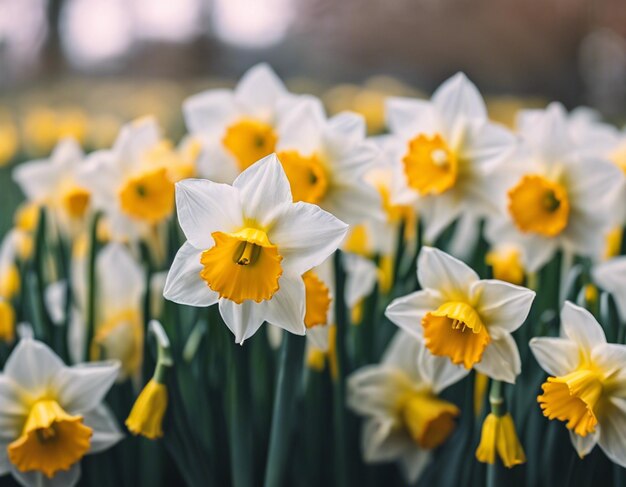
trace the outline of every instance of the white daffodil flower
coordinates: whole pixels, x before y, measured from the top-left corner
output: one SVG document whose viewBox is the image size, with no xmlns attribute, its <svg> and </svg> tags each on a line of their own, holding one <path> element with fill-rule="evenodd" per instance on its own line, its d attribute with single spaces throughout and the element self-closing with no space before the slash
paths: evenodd
<svg viewBox="0 0 626 487">
<path fill-rule="evenodd" d="M 425 238 L 427 242 L 434 242 L 444 229 L 463 213 L 471 213 L 478 216 L 484 216 L 497 211 L 488 183 L 492 170 L 508 156 L 514 147 L 515 141 L 511 133 L 503 127 L 489 122 L 484 102 L 477 89 L 461 72 L 440 85 L 429 101 L 400 98 L 391 98 L 387 101 L 386 110 L 387 124 L 396 141 L 393 156 L 397 181 L 396 190 L 393 195 L 395 202 L 402 204 L 418 200 L 420 213 L 425 223 Z"/>
<path fill-rule="evenodd" d="M 35 160 L 18 165 L 13 172 L 13 177 L 30 202 L 46 206 L 51 212 L 52 217 L 66 237 L 73 237 L 83 226 L 85 217 L 90 206 L 90 190 L 78 180 L 78 173 L 83 164 L 84 154 L 78 143 L 73 139 L 67 138 L 61 140 L 56 146 L 48 159 Z"/>
<path fill-rule="evenodd" d="M 177 183 L 176 197 L 179 222 L 187 238 L 186 242 L 177 254 L 167 277 L 164 296 L 171 301 L 192 306 L 208 306 L 218 303 L 221 315 L 239 344 L 252 336 L 265 320 L 292 333 L 305 335 L 305 285 L 302 275 L 321 263 L 337 249 L 347 230 L 347 225 L 315 205 L 303 202 L 293 203 L 289 182 L 277 157 L 270 155 L 250 167 L 236 178 L 232 186 L 205 180 L 187 180 Z"/>
<path fill-rule="evenodd" d="M 522 325 L 528 314 L 535 295 L 534 291 L 497 280 L 480 280 L 477 274 L 464 263 L 437 249 L 424 247 L 419 255 L 417 273 L 422 290 L 394 300 L 386 310 L 386 316 L 398 326 L 425 343 L 426 348 L 435 355 L 448 357 L 454 364 L 462 364 L 468 370 L 472 368 L 494 379 L 514 383 L 521 370 L 521 362 L 518 349 L 511 334 Z"/>
<path fill-rule="evenodd" d="M 112 149 L 97 151 L 88 156 L 87 162 L 80 172 L 80 182 L 91 191 L 94 207 L 105 214 L 111 239 L 124 242 L 134 241 L 142 237 L 146 237 L 154 226 L 166 219 L 172 214 L 174 206 L 174 168 L 166 164 L 170 159 L 159 157 L 157 149 L 162 140 L 156 119 L 148 117 L 136 120 L 124 126 L 121 130 Z"/>
<path fill-rule="evenodd" d="M 294 201 L 301 201 L 316 204 L 349 224 L 358 224 L 370 219 L 384 220 L 380 197 L 374 186 L 365 183 L 364 177 L 368 170 L 373 168 L 379 158 L 379 151 L 375 144 L 366 139 L 366 128 L 364 118 L 354 113 L 344 112 L 327 120 L 320 102 L 312 98 L 298 104 L 284 116 L 279 126 L 281 136 L 276 145 L 276 152 L 289 181 Z"/>
<path fill-rule="evenodd" d="M 280 79 L 267 64 L 258 64 L 244 74 L 234 90 L 222 89 L 212 89 L 192 96 L 184 101 L 183 108 L 186 125 L 189 132 L 201 145 L 201 154 L 198 163 L 198 171 L 201 176 L 214 181 L 231 184 L 238 174 L 260 159 L 276 151 L 276 144 L 280 138 L 278 125 L 283 115 L 299 97 L 289 93 Z"/>
<path fill-rule="evenodd" d="M 144 271 L 126 246 L 119 243 L 109 243 L 97 254 L 96 263 L 97 294 L 96 299 L 96 318 L 93 341 L 89 346 L 91 360 L 101 357 L 118 360 L 121 365 L 118 380 L 122 381 L 128 378 L 139 381 L 143 358 L 144 336 L 143 297 L 146 291 Z M 73 362 L 83 362 L 84 356 L 86 333 L 85 309 L 86 301 L 86 275 L 85 256 L 81 249 L 74 249 L 72 280 L 75 305 L 71 311 L 68 335 L 68 347 Z M 63 304 L 56 303 L 57 307 L 65 308 L 64 295 L 59 297 Z"/>
<path fill-rule="evenodd" d="M 621 319 L 626 322 L 626 256 L 620 256 L 595 265 L 592 269 L 592 275 L 594 282 L 606 291 L 610 292 L 615 300 Z"/>
<path fill-rule="evenodd" d="M 369 463 L 398 461 L 409 483 L 414 484 L 430 461 L 433 449 L 444 443 L 451 435 L 456 425 L 455 418 L 461 414 L 457 406 L 438 397 L 441 391 L 463 378 L 466 374 L 465 369 L 452 364 L 445 358 L 433 356 L 420 341 L 413 340 L 400 330 L 392 340 L 380 364 L 363 367 L 349 376 L 347 383 L 347 405 L 358 414 L 365 417 L 362 433 L 362 449 L 364 460 Z"/>
<path fill-rule="evenodd" d="M 20 341 L 8 359 L 0 378 L 0 422 L 2 426 L 0 457 L 0 474 L 11 473 L 22 486 L 71 487 L 78 483 L 80 476 L 80 460 L 87 454 L 98 453 L 111 447 L 124 437 L 116 421 L 102 401 L 117 377 L 119 367 L 116 362 L 103 362 L 67 368 L 47 345 L 31 339 L 25 338 Z"/>
<path fill-rule="evenodd" d="M 545 111 L 535 111 L 521 126 L 522 145 L 515 158 L 498 169 L 498 174 L 494 175 L 492 193 L 505 191 L 501 198 L 502 216 L 489 221 L 486 236 L 493 246 L 501 242 L 516 244 L 523 250 L 524 267 L 530 272 L 536 272 L 560 249 L 567 253 L 593 257 L 601 256 L 605 236 L 611 225 L 611 206 L 623 176 L 615 165 L 604 159 L 590 156 L 578 150 L 569 133 L 567 115 L 561 105 L 553 103 Z"/>
<path fill-rule="evenodd" d="M 587 455 L 597 443 L 608 458 L 622 467 L 626 467 L 626 444 L 624 440 L 626 431 L 626 345 L 607 343 L 603 328 L 588 311 L 567 301 L 561 312 L 561 337 L 536 337 L 531 339 L 530 346 L 535 357 L 541 366 L 550 376 L 542 386 L 543 392 L 537 399 L 545 417 L 566 422 L 574 448 L 581 457 Z"/>
</svg>

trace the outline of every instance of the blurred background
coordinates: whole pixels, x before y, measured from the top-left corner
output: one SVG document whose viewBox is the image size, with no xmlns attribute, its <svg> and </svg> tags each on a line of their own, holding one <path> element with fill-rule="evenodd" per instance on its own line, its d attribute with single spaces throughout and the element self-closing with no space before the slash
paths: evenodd
<svg viewBox="0 0 626 487">
<path fill-rule="evenodd" d="M 231 85 L 248 68 L 259 61 L 269 61 L 294 92 L 311 92 L 323 97 L 331 113 L 348 108 L 365 114 L 372 134 L 383 130 L 382 98 L 387 94 L 414 95 L 431 92 L 443 79 L 463 69 L 487 96 L 493 118 L 511 124 L 514 111 L 522 106 L 540 106 L 555 98 L 570 107 L 583 104 L 597 109 L 612 121 L 621 122 L 626 106 L 626 3 L 622 0 L 137 0 L 0 0 L 0 163 L 47 154 L 60 136 L 74 135 L 89 149 L 109 146 L 120 124 L 142 114 L 154 114 L 159 118 L 169 136 L 176 140 L 184 131 L 179 104 L 187 95 L 218 85 Z"/>
</svg>

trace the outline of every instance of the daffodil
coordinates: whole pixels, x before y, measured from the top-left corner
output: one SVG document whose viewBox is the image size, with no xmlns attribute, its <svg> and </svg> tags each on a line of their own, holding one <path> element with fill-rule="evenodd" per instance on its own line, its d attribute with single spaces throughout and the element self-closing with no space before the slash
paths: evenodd
<svg viewBox="0 0 626 487">
<path fill-rule="evenodd" d="M 522 251 L 514 245 L 500 244 L 488 252 L 485 257 L 485 262 L 493 269 L 493 278 L 519 285 L 523 284 L 525 276 L 525 271 L 522 262 Z"/>
<path fill-rule="evenodd" d="M 161 157 L 157 149 L 162 141 L 158 125 L 153 118 L 143 118 L 125 125 L 121 130 L 112 149 L 97 151 L 89 155 L 86 163 L 80 172 L 80 181 L 92 194 L 94 207 L 102 211 L 106 217 L 111 237 L 118 241 L 133 241 L 146 236 L 154 226 L 164 221 L 174 212 L 174 192 L 173 167 L 167 164 L 171 159 Z"/>
<path fill-rule="evenodd" d="M 199 175 L 217 182 L 232 183 L 238 174 L 260 159 L 275 152 L 279 138 L 278 124 L 296 96 L 289 94 L 282 82 L 267 64 L 258 64 L 244 74 L 234 90 L 218 89 L 209 90 L 192 96 L 183 103 L 183 111 L 188 132 L 201 143 L 202 149 L 198 165 Z"/>
<path fill-rule="evenodd" d="M 626 467 L 626 450 L 624 440 L 626 433 L 626 374 L 624 368 L 626 357 L 626 345 L 607 343 L 603 328 L 588 311 L 567 301 L 561 310 L 561 333 L 559 337 L 536 337 L 531 339 L 530 346 L 535 357 L 541 366 L 549 375 L 537 400 L 545 416 L 551 420 L 555 419 L 565 422 L 573 445 L 579 455 L 583 458 L 597 443 L 611 461 Z"/>
<path fill-rule="evenodd" d="M 29 339 L 21 339 L 7 361 L 0 377 L 0 420 L 3 426 L 0 453 L 0 474 L 10 473 L 24 486 L 72 487 L 78 483 L 80 476 L 80 460 L 87 454 L 98 453 L 116 444 L 123 436 L 114 417 L 102 402 L 118 373 L 118 364 L 113 362 L 68 367 L 43 343 Z"/>
<path fill-rule="evenodd" d="M 462 262 L 437 249 L 424 247 L 419 255 L 417 273 L 422 290 L 394 300 L 387 309 L 386 317 L 421 341 L 432 354 L 447 357 L 455 364 L 461 364 L 468 370 L 472 368 L 494 379 L 513 383 L 521 370 L 521 363 L 518 349 L 511 333 L 521 326 L 528 315 L 535 293 L 528 289 L 497 280 L 481 280 L 473 270 Z"/>
<path fill-rule="evenodd" d="M 118 360 L 121 364 L 118 378 L 121 382 L 129 377 L 136 381 L 140 378 L 141 367 L 143 360 L 144 334 L 143 307 L 143 298 L 145 291 L 145 277 L 142 268 L 123 244 L 117 243 L 109 243 L 101 250 L 96 259 L 96 316 L 93 342 L 89 344 L 91 359 L 105 358 Z M 72 281 L 74 296 L 74 305 L 71 310 L 68 338 L 70 355 L 74 361 L 79 362 L 83 360 L 86 336 L 86 266 L 84 249 L 75 249 L 72 264 Z M 65 310 L 65 293 L 59 293 L 53 305 Z"/>
<path fill-rule="evenodd" d="M 501 459 L 506 468 L 510 468 L 525 463 L 526 459 L 524 451 L 520 443 L 516 432 L 514 423 L 510 413 L 499 415 L 490 412 L 485 419 L 482 426 L 480 443 L 476 451 L 476 457 L 478 461 L 490 464 L 494 464 L 497 456 Z"/>
<path fill-rule="evenodd" d="M 349 224 L 358 224 L 370 219 L 384 220 L 380 195 L 374 186 L 365 183 L 364 177 L 368 171 L 374 167 L 380 154 L 375 144 L 366 139 L 365 120 L 357 114 L 346 112 L 337 115 L 327 120 L 322 107 L 317 100 L 307 99 L 285 114 L 279 125 L 281 136 L 276 145 L 276 152 L 288 178 L 294 200 L 316 204 Z"/>
<path fill-rule="evenodd" d="M 454 431 L 457 417 L 462 413 L 456 405 L 438 397 L 439 393 L 465 376 L 465 369 L 452 364 L 445 358 L 433 356 L 420 341 L 413 340 L 403 332 L 398 332 L 387 349 L 380 364 L 366 366 L 356 371 L 348 377 L 348 406 L 359 415 L 365 417 L 361 441 L 364 460 L 369 463 L 398 461 L 409 483 L 414 484 L 430 461 L 432 455 L 431 451 L 445 442 Z"/>
<path fill-rule="evenodd" d="M 396 203 L 406 204 L 417 200 L 425 225 L 425 238 L 427 242 L 434 242 L 444 229 L 463 213 L 484 216 L 497 211 L 489 181 L 493 169 L 509 155 L 514 146 L 514 137 L 504 128 L 489 122 L 484 102 L 475 86 L 461 72 L 440 85 L 429 101 L 398 98 L 390 98 L 387 103 L 387 123 L 395 141 L 393 160 L 396 167 L 396 190 L 392 196 Z"/>
<path fill-rule="evenodd" d="M 13 172 L 13 177 L 29 200 L 38 205 L 48 207 L 60 227 L 68 237 L 74 236 L 81 229 L 90 206 L 91 192 L 76 178 L 84 160 L 83 151 L 74 139 L 67 138 L 61 140 L 54 149 L 49 159 L 35 160 L 18 165 Z"/>
<path fill-rule="evenodd" d="M 530 272 L 537 272 L 559 249 L 571 254 L 593 257 L 602 255 L 604 237 L 610 227 L 613 198 L 622 178 L 618 169 L 607 160 L 586 154 L 574 143 L 568 129 L 567 115 L 561 105 L 551 104 L 545 111 L 534 111 L 531 119 L 521 124 L 520 131 L 522 144 L 514 159 L 500 168 L 493 181 L 505 189 L 506 195 L 501 201 L 503 207 L 502 216 L 491 221 L 487 229 L 487 237 L 491 243 L 508 242 L 516 245 L 523 250 L 524 267 Z"/>
<path fill-rule="evenodd" d="M 301 276 L 325 260 L 339 245 L 347 229 L 347 225 L 318 207 L 304 202 L 293 203 L 289 182 L 277 157 L 270 155 L 250 167 L 235 180 L 232 186 L 204 180 L 185 180 L 176 184 L 177 209 L 179 222 L 188 240 L 178 252 L 167 277 L 164 296 L 171 301 L 194 306 L 208 306 L 218 303 L 221 315 L 239 344 L 252 336 L 265 320 L 292 333 L 305 334 L 305 282 Z"/>
</svg>

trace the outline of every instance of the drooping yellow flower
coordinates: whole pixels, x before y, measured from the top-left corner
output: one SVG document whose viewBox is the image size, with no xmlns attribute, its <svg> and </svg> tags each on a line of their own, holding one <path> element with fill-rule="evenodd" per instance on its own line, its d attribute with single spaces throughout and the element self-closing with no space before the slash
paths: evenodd
<svg viewBox="0 0 626 487">
<path fill-rule="evenodd" d="M 494 278 L 500 280 L 508 282 L 517 285 L 522 285 L 524 281 L 525 273 L 521 258 L 521 253 L 517 248 L 510 246 L 504 246 L 494 249 L 488 252 L 485 257 L 485 262 L 492 267 Z"/>
<path fill-rule="evenodd" d="M 7 342 L 12 342 L 15 337 L 15 321 L 16 321 L 14 308 L 10 302 L 0 298 L 0 340 Z"/>
<path fill-rule="evenodd" d="M 427 449 L 436 448 L 446 441 L 456 427 L 456 418 L 461 413 L 457 406 L 441 399 L 431 393 L 414 392 L 401 401 L 399 406 L 404 423 L 413 440 L 421 447 Z"/>
<path fill-rule="evenodd" d="M 125 422 L 130 432 L 136 435 L 141 435 L 152 440 L 162 437 L 163 433 L 162 425 L 164 416 L 168 405 L 168 398 L 167 387 L 163 384 L 151 379 L 146 385 L 137 398 L 129 415 Z"/>
<path fill-rule="evenodd" d="M 490 464 L 494 464 L 496 460 L 496 455 L 500 458 L 506 468 L 511 468 L 526 462 L 526 457 L 515 430 L 515 426 L 512 418 L 509 413 L 499 416 L 493 413 L 489 413 L 483 423 L 480 442 L 476 452 L 476 457 L 478 461 Z"/>
</svg>

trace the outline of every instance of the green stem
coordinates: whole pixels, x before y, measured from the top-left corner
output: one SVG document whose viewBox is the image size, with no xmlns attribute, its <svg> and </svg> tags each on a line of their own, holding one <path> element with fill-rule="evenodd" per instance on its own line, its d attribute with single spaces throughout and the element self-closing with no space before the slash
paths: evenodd
<svg viewBox="0 0 626 487">
<path fill-rule="evenodd" d="M 46 212 L 44 208 L 40 208 L 35 238 L 35 244 L 33 261 L 34 275 L 35 277 L 33 289 L 35 293 L 34 307 L 36 318 L 34 325 L 36 333 L 41 339 L 50 343 L 51 337 L 51 321 L 48 315 L 45 300 L 45 291 L 46 287 L 45 272 L 45 253 L 46 247 L 45 243 L 46 233 Z"/>
<path fill-rule="evenodd" d="M 100 213 L 94 213 L 91 223 L 89 234 L 89 243 L 87 267 L 87 291 L 86 314 L 86 338 L 84 346 L 84 354 L 83 359 L 88 361 L 90 356 L 90 348 L 95 332 L 96 310 L 96 299 L 97 289 L 96 266 L 97 242 L 97 228 L 100 217 Z"/>
<path fill-rule="evenodd" d="M 291 429 L 298 384 L 301 379 L 305 338 L 289 333 L 284 333 L 280 357 L 278 381 L 272 416 L 272 422 L 264 486 L 269 487 L 283 485 L 286 473 L 291 443 Z"/>
<path fill-rule="evenodd" d="M 489 400 L 491 407 L 491 412 L 498 417 L 506 415 L 506 407 L 502 391 L 502 381 L 492 380 L 491 383 L 489 395 Z M 487 472 L 486 483 L 487 487 L 496 487 L 497 483 L 496 478 L 497 477 L 496 472 L 497 465 L 495 461 L 493 464 L 487 464 Z"/>
<path fill-rule="evenodd" d="M 253 474 L 252 465 L 253 455 L 252 420 L 250 408 L 249 371 L 247 350 L 241 345 L 231 345 L 231 364 L 229 372 L 228 390 L 229 410 L 229 429 L 232 485 L 236 487 L 253 487 Z"/>
<path fill-rule="evenodd" d="M 333 416 L 335 436 L 335 468 L 337 472 L 337 485 L 344 486 L 349 486 L 349 479 L 347 459 L 347 453 L 349 449 L 347 442 L 347 422 L 345 402 L 345 375 L 348 367 L 346 349 L 347 323 L 347 312 L 344 299 L 345 277 L 341 259 L 341 252 L 337 251 L 334 256 L 335 276 L 335 303 L 336 325 L 336 342 L 335 346 L 336 360 L 336 376 L 334 382 L 333 406 L 334 412 Z"/>
</svg>

